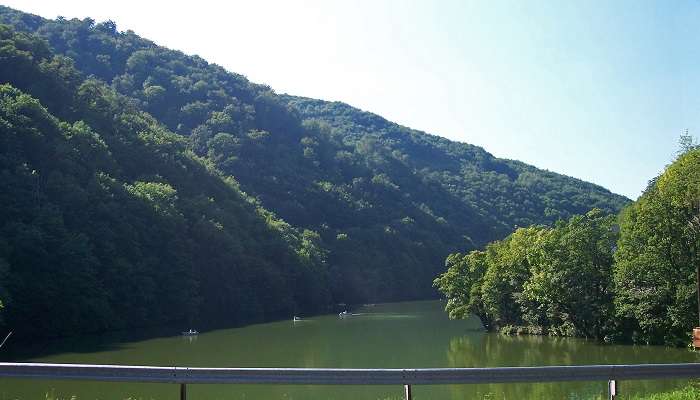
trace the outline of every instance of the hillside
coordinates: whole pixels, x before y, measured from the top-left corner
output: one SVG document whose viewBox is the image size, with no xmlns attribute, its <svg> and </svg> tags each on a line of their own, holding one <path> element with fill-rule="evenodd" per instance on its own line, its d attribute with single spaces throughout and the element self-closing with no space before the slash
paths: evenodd
<svg viewBox="0 0 700 400">
<path fill-rule="evenodd" d="M 304 119 L 321 121 L 329 125 L 336 134 L 342 137 L 344 142 L 353 144 L 369 138 L 383 144 L 392 155 L 399 158 L 410 169 L 427 181 L 433 182 L 458 199 L 462 206 L 467 206 L 484 218 L 488 219 L 490 229 L 499 237 L 511 232 L 514 226 L 523 226 L 535 223 L 550 223 L 596 208 L 607 210 L 617 209 L 628 200 L 599 186 L 563 175 L 541 170 L 521 162 L 494 157 L 481 147 L 453 141 L 401 126 L 374 114 L 356 109 L 346 104 L 284 95 L 284 99 L 297 110 Z M 484 244 L 484 237 L 477 236 L 476 243 L 480 246 Z"/>
<path fill-rule="evenodd" d="M 200 58 L 161 47 L 130 32 L 119 32 L 113 22 L 96 23 L 92 20 L 48 20 L 0 6 L 0 22 L 29 35 L 4 33 L 0 83 L 7 83 L 24 92 L 13 97 L 32 96 L 51 117 L 69 124 L 84 123 L 103 139 L 122 131 L 140 138 L 145 130 L 133 120 L 146 119 L 149 127 L 168 139 L 157 137 L 148 142 L 104 140 L 113 155 L 117 145 L 126 156 L 109 161 L 119 174 L 97 166 L 82 174 L 90 177 L 104 173 L 135 193 L 141 190 L 162 190 L 162 195 L 135 195 L 148 199 L 178 196 L 177 204 L 189 193 L 199 201 L 187 202 L 191 218 L 167 228 L 182 240 L 192 240 L 195 221 L 208 220 L 209 182 L 222 182 L 232 200 L 233 211 L 221 209 L 212 225 L 231 241 L 203 240 L 207 248 L 187 248 L 193 261 L 231 272 L 219 275 L 202 271 L 193 282 L 193 297 L 202 296 L 205 280 L 217 285 L 217 297 L 258 298 L 271 309 L 240 318 L 237 310 L 224 317 L 226 305 L 203 304 L 193 314 L 209 313 L 234 322 L 260 316 L 321 309 L 333 302 L 370 302 L 433 297 L 431 283 L 449 252 L 478 247 L 509 234 L 516 225 L 546 224 L 596 207 L 616 213 L 628 200 L 598 186 L 514 161 L 496 158 L 481 148 L 412 130 L 340 103 L 278 95 L 267 86 L 259 85 Z M 103 242 L 128 238 L 133 246 L 147 248 L 149 268 L 161 274 L 148 281 L 162 291 L 174 290 L 164 281 L 173 260 L 160 259 L 184 249 L 162 236 L 156 223 L 133 224 L 110 239 L 97 232 L 87 238 L 86 247 L 99 249 Z M 7 228 L 19 220 L 34 226 L 26 206 L 4 220 L 2 252 L 9 278 L 22 273 L 32 261 L 15 262 L 19 244 Z M 172 166 L 163 171 L 141 165 L 150 158 L 161 163 L 178 157 L 201 167 L 203 176 L 180 176 L 183 166 Z M 74 214 L 84 225 L 97 226 L 107 217 L 93 211 L 99 204 L 87 201 Z M 56 210 L 64 213 L 71 202 L 51 193 Z M 83 107 L 87 84 L 95 98 L 89 103 L 102 114 Z M 113 283 L 100 275 L 103 267 L 96 264 L 94 278 L 101 286 Z M 167 146 L 144 159 L 140 147 Z M 95 257 L 114 257 L 128 251 L 127 246 Z M 156 237 L 174 248 L 150 246 L 148 241 Z M 24 160 L 13 163 L 39 171 L 35 163 Z M 69 225 L 65 234 L 79 235 L 83 228 Z M 9 289 L 11 299 L 27 288 L 20 286 Z M 4 173 L 16 178 L 16 167 L 3 167 Z M 6 300 L 9 317 L 17 301 Z M 3 151 L 13 157 L 16 147 L 5 147 Z M 6 196 L 1 205 L 17 201 L 13 196 Z M 31 73 L 43 74 L 43 81 L 31 78 Z M 2 135 L 16 134 L 15 124 Z M 57 145 L 52 141 L 41 144 L 50 149 Z M 134 263 L 146 255 L 134 253 Z M 64 174 L 75 180 L 74 170 Z M 137 213 L 121 211 L 126 217 Z M 260 236 L 248 238 L 252 231 Z"/>
<path fill-rule="evenodd" d="M 329 302 L 324 257 L 313 235 L 292 229 L 239 190 L 235 180 L 222 176 L 209 162 L 188 152 L 185 139 L 170 132 L 98 80 L 83 80 L 67 58 L 53 57 L 43 42 L 0 25 L 0 75 L 6 84 L 0 85 L 0 296 L 6 308 L 2 322 L 21 336 L 57 336 L 130 327 L 176 323 L 232 324 L 288 315 L 299 310 L 322 311 Z"/>
</svg>

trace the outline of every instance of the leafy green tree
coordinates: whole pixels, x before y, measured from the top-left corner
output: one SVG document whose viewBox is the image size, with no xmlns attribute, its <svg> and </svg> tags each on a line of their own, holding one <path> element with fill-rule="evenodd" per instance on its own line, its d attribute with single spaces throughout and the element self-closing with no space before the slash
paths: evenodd
<svg viewBox="0 0 700 400">
<path fill-rule="evenodd" d="M 546 228 L 541 227 L 519 228 L 504 240 L 490 243 L 484 251 L 474 251 L 466 255 L 452 254 L 447 259 L 448 270 L 435 280 L 435 286 L 448 298 L 447 310 L 451 318 L 465 318 L 470 313 L 477 314 L 486 328 L 497 329 L 506 325 L 521 325 L 525 323 L 523 312 L 527 312 L 528 300 L 523 294 L 524 288 L 531 276 L 530 258 L 533 247 Z"/>
<path fill-rule="evenodd" d="M 528 257 L 540 233 L 543 228 L 537 227 L 519 228 L 519 229 L 502 241 L 489 244 L 486 249 L 488 268 L 485 273 L 482 288 L 482 299 L 487 314 L 493 322 L 495 327 L 501 327 L 505 325 L 524 325 L 523 314 L 524 297 L 523 292 L 525 283 L 531 278 L 531 267 Z"/>
<path fill-rule="evenodd" d="M 486 257 L 486 252 L 480 251 L 473 251 L 467 254 L 454 253 L 449 255 L 446 260 L 447 271 L 434 280 L 434 286 L 447 297 L 446 311 L 451 319 L 463 319 L 472 314 L 477 315 L 487 328 L 490 328 L 491 320 L 484 307 L 481 293 L 485 273 L 487 268 Z"/>
<path fill-rule="evenodd" d="M 629 319 L 632 325 L 633 337 L 636 341 L 647 343 L 685 343 L 692 328 L 696 323 L 697 298 L 695 269 L 700 260 L 697 253 L 698 241 L 693 222 L 697 215 L 700 183 L 700 150 L 690 150 L 678 158 L 643 194 L 637 201 L 622 212 L 620 239 L 615 257 L 615 282 L 617 294 L 616 301 L 618 316 Z"/>
<path fill-rule="evenodd" d="M 533 331 L 554 335 L 583 336 L 601 339 L 616 332 L 617 325 L 612 323 L 614 314 L 612 272 L 613 256 L 617 235 L 614 216 L 605 214 L 600 210 L 593 210 L 585 215 L 573 217 L 550 228 L 539 226 L 518 229 L 504 240 L 490 243 L 484 251 L 473 251 L 467 255 L 453 254 L 447 257 L 448 270 L 435 281 L 435 286 L 449 299 L 446 308 L 451 318 L 464 318 L 471 314 L 477 315 L 488 329 L 496 329 L 522 325 Z"/>
<path fill-rule="evenodd" d="M 548 328 L 573 335 L 594 338 L 602 338 L 614 332 L 613 285 L 612 279 L 613 255 L 618 235 L 614 216 L 605 214 L 600 210 L 593 210 L 585 215 L 573 217 L 566 222 L 561 221 L 541 235 L 531 249 L 530 263 L 532 275 L 524 285 L 524 297 L 537 306 L 533 313 L 544 311 L 547 321 Z M 575 332 L 566 332 L 569 323 Z"/>
</svg>

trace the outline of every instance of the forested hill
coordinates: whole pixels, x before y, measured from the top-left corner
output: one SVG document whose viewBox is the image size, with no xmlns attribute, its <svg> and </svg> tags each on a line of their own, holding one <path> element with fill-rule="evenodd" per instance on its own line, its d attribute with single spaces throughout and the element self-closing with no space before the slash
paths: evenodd
<svg viewBox="0 0 700 400">
<path fill-rule="evenodd" d="M 267 86 L 259 85 L 200 58 L 161 47 L 130 32 L 119 32 L 114 23 L 63 19 L 49 20 L 0 6 L 0 23 L 7 24 L 0 39 L 0 82 L 3 86 L 0 212 L 0 297 L 5 305 L 5 324 L 39 331 L 43 325 L 29 325 L 45 317 L 47 326 L 62 326 L 52 334 L 197 319 L 236 323 L 266 316 L 318 311 L 335 302 L 371 302 L 430 297 L 432 278 L 443 269 L 444 256 L 458 249 L 473 248 L 506 235 L 517 225 L 549 222 L 596 207 L 617 212 L 627 200 L 595 185 L 508 160 L 496 159 L 481 148 L 410 130 L 342 104 L 277 95 Z M 49 315 L 61 315 L 61 321 L 50 321 Z"/>
<path fill-rule="evenodd" d="M 563 175 L 542 170 L 518 161 L 496 158 L 480 147 L 447 139 L 398 125 L 372 113 L 362 111 L 343 103 L 284 95 L 282 97 L 299 112 L 302 118 L 321 121 L 327 124 L 348 143 L 371 140 L 381 143 L 393 157 L 399 158 L 405 165 L 424 180 L 435 183 L 457 198 L 463 206 L 469 207 L 482 217 L 489 218 L 489 227 L 499 238 L 511 232 L 514 226 L 523 226 L 535 223 L 549 223 L 596 208 L 607 210 L 619 209 L 628 199 L 616 195 L 600 186 Z M 485 237 L 477 236 L 475 240 L 478 245 L 483 245 Z"/>
<path fill-rule="evenodd" d="M 83 79 L 68 58 L 52 56 L 45 42 L 0 25 L 0 76 L 5 84 L 0 84 L 0 298 L 5 306 L 2 323 L 25 338 L 34 335 L 51 336 L 170 323 L 240 323 L 267 317 L 285 316 L 300 309 L 322 311 L 330 300 L 324 256 L 314 235 L 292 229 L 239 190 L 235 180 L 223 176 L 207 161 L 187 151 L 187 140 L 169 131 L 97 79 Z"/>
</svg>

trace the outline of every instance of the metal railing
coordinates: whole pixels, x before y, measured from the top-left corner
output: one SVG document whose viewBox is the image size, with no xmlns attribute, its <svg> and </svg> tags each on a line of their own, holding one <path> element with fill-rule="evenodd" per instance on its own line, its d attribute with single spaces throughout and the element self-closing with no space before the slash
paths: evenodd
<svg viewBox="0 0 700 400">
<path fill-rule="evenodd" d="M 405 369 L 350 369 L 288 368 L 203 368 L 69 364 L 21 363 L 0 363 L 0 378 L 48 379 L 57 380 L 79 380 L 164 383 L 180 384 L 180 399 L 186 400 L 187 384 L 294 384 L 317 385 L 404 385 L 405 400 L 411 400 L 411 385 L 459 384 L 524 383 L 563 381 L 608 381 L 608 397 L 614 400 L 617 394 L 616 381 L 626 380 L 685 378 L 700 378 L 700 363 L 662 364 L 564 366 L 473 368 Z"/>
</svg>

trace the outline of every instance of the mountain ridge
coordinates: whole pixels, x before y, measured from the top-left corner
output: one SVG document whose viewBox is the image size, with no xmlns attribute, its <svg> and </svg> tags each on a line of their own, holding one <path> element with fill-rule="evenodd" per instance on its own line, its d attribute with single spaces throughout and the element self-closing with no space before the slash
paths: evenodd
<svg viewBox="0 0 700 400">
<path fill-rule="evenodd" d="M 255 84 L 199 57 L 164 48 L 129 31 L 120 33 L 112 21 L 45 19 L 0 6 L 0 23 L 14 27 L 2 35 L 0 82 L 13 86 L 37 101 L 63 124 L 84 124 L 103 139 L 110 151 L 123 155 L 116 163 L 129 202 L 150 202 L 158 213 L 165 209 L 177 220 L 169 227 L 172 237 L 196 241 L 187 249 L 185 269 L 195 271 L 187 291 L 197 306 L 180 317 L 187 319 L 201 316 L 226 323 L 238 323 L 293 312 L 318 312 L 332 303 L 362 303 L 435 297 L 431 282 L 443 269 L 444 256 L 452 252 L 473 249 L 510 233 L 517 226 L 548 223 L 596 208 L 615 213 L 629 200 L 597 185 L 539 169 L 518 161 L 497 158 L 480 147 L 410 129 L 347 105 L 276 94 L 268 86 Z M 11 277 L 19 277 L 32 267 L 28 259 L 17 257 L 20 246 L 13 223 L 37 224 L 31 204 L 24 204 L 0 226 L 1 238 L 12 245 L 0 246 L 0 263 Z M 86 235 L 87 257 L 101 261 L 88 269 L 109 292 L 112 282 L 101 278 L 102 265 L 113 265 L 102 250 L 106 239 L 81 224 L 67 228 L 72 235 Z M 210 180 L 225 179 L 232 186 L 227 205 L 212 211 L 207 196 L 217 204 L 217 194 L 190 198 L 192 192 L 213 190 Z M 129 261 L 163 280 L 169 265 L 154 253 L 145 267 L 137 257 Z M 205 164 L 203 176 L 184 178 L 175 173 L 177 163 Z M 188 237 L 200 214 L 216 239 L 205 246 L 205 236 Z M 135 245 L 148 248 L 148 222 L 133 224 Z M 72 205 L 61 196 L 47 199 L 60 215 L 75 215 Z M 211 271 L 199 263 L 197 251 L 206 251 L 208 257 L 226 255 L 211 261 L 217 266 Z M 86 169 L 93 175 L 109 174 L 110 169 L 97 163 Z M 247 312 L 229 304 L 236 301 L 253 304 Z M 17 183 L 31 188 L 31 175 L 21 175 Z M 11 287 L 9 299 L 25 296 L 16 285 Z M 136 303 L 133 309 L 148 314 L 153 307 Z M 206 294 L 200 291 L 204 283 L 222 293 Z M 131 240 L 126 229 L 111 240 Z M 22 95 L 12 94 L 7 104 L 21 103 Z M 189 178 L 202 180 L 203 187 L 196 190 Z M 238 232 L 255 226 L 256 237 Z M 237 196 L 243 198 L 248 206 L 235 206 Z M 135 214 L 148 221 L 151 215 L 142 211 Z M 61 135 L 71 137 L 71 130 L 60 128 Z M 86 206 L 86 214 L 90 214 L 99 204 Z M 9 148 L 4 150 L 9 160 L 15 160 Z M 161 164 L 170 158 L 187 161 Z M 150 154 L 142 161 L 155 164 L 141 163 L 138 154 Z M 163 243 L 165 254 L 174 250 Z M 10 312 L 10 321 L 21 317 Z M 15 163 L 5 171 L 16 171 Z M 227 316 L 227 307 L 236 311 Z"/>
<path fill-rule="evenodd" d="M 558 175 L 577 181 L 595 186 L 596 188 L 604 190 L 621 197 L 631 202 L 632 200 L 625 195 L 614 192 L 602 185 L 597 183 L 588 181 L 582 178 L 555 171 L 513 158 L 507 157 L 496 156 L 483 146 L 470 143 L 466 141 L 454 139 L 424 130 L 413 128 L 398 122 L 395 122 L 381 115 L 341 100 L 330 100 L 292 94 L 286 92 L 278 94 L 279 96 L 290 101 L 312 102 L 336 105 L 353 110 L 360 113 L 368 114 L 388 124 L 394 125 L 402 129 L 414 131 L 420 134 L 457 144 L 471 146 L 482 150 L 490 156 L 501 161 L 523 164 L 541 171 Z"/>
</svg>

